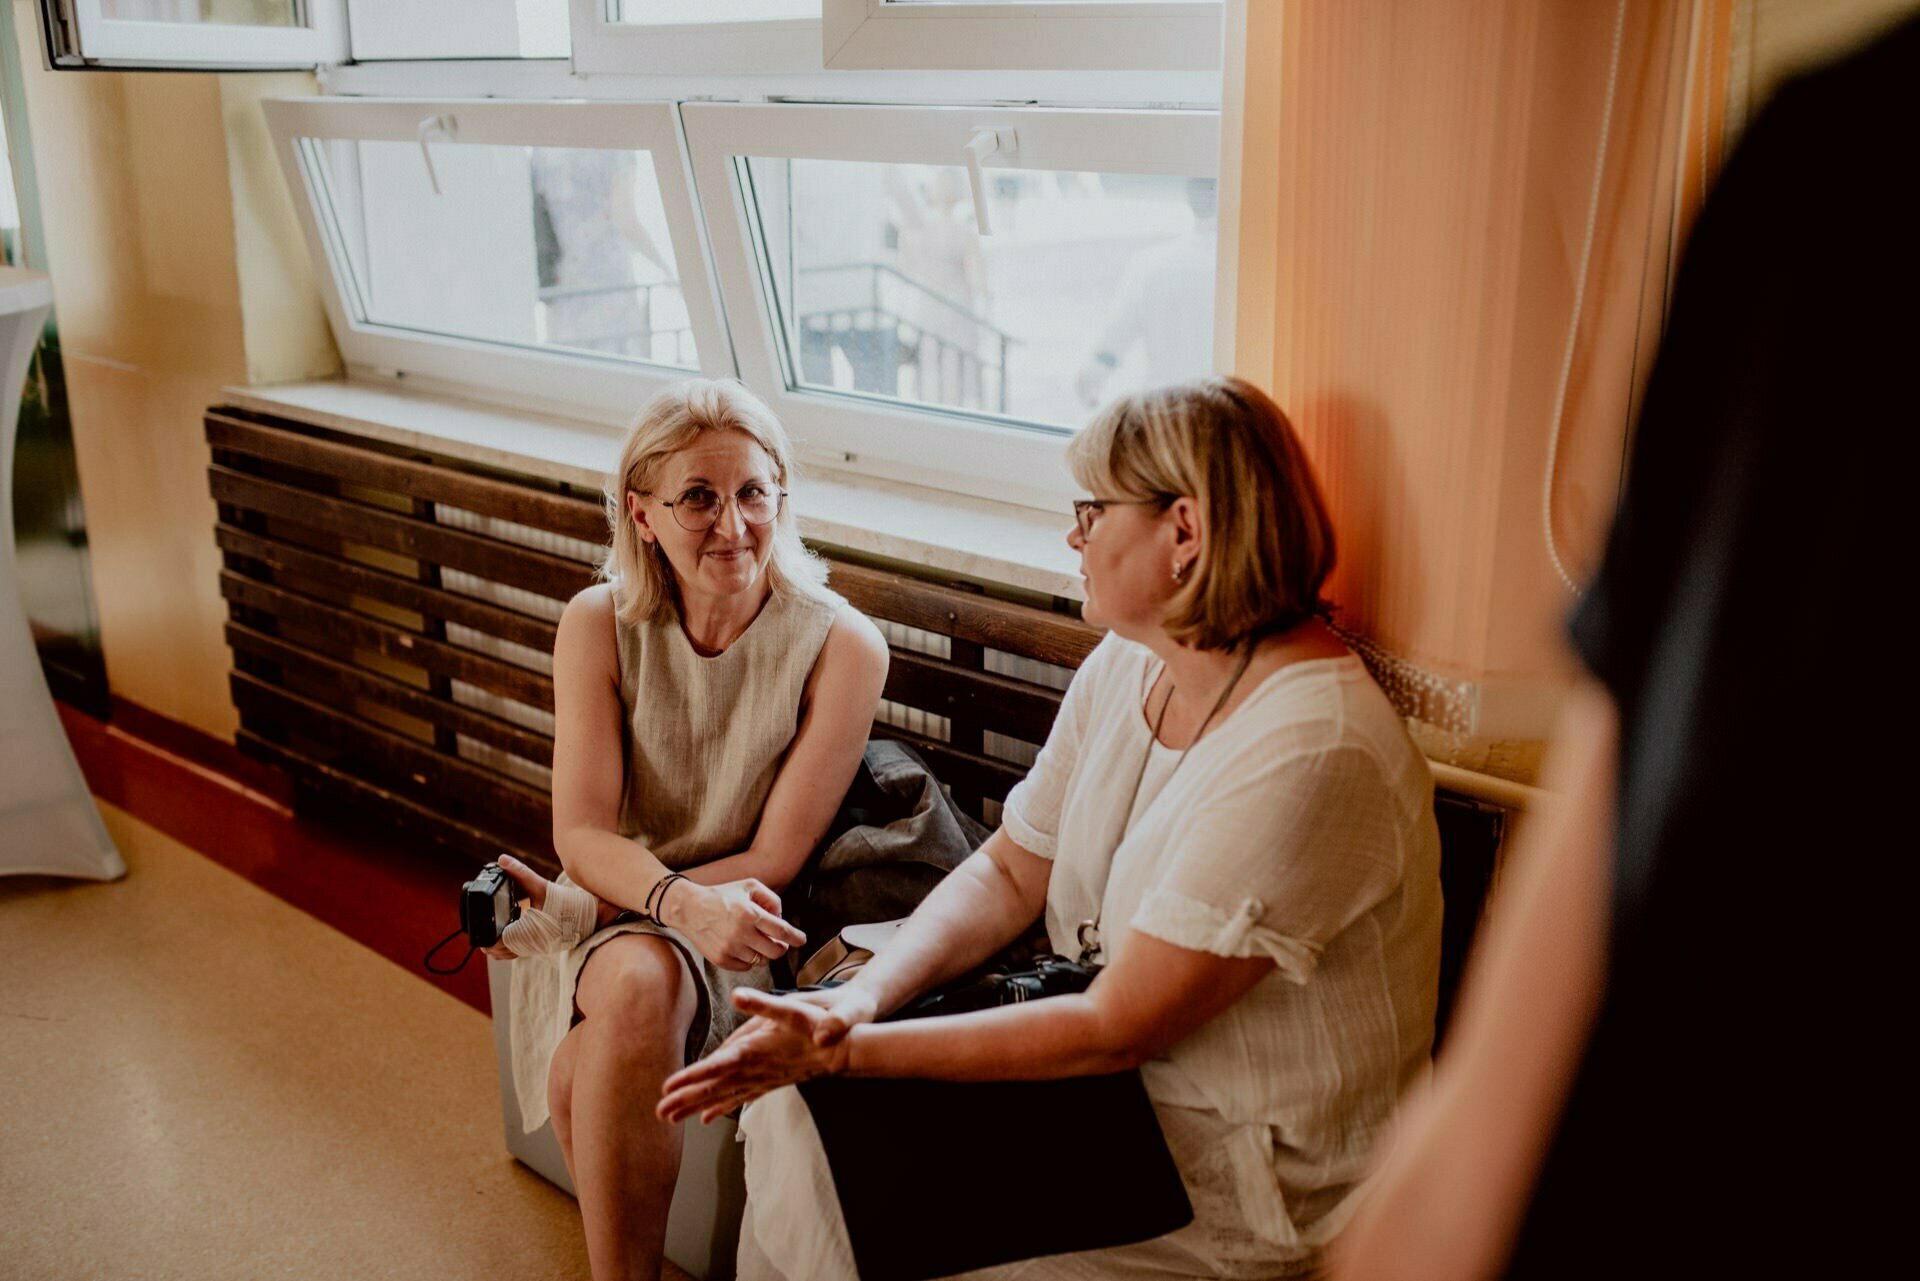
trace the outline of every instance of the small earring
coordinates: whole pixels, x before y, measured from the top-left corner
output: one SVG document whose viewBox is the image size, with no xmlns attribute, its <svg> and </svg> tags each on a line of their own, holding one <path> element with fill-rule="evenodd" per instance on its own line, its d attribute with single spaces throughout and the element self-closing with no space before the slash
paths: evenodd
<svg viewBox="0 0 1920 1281">
<path fill-rule="evenodd" d="M 1172 580 L 1177 583 L 1183 582 L 1186 575 L 1191 569 L 1192 561 L 1183 562 L 1176 560 L 1172 568 Z"/>
</svg>

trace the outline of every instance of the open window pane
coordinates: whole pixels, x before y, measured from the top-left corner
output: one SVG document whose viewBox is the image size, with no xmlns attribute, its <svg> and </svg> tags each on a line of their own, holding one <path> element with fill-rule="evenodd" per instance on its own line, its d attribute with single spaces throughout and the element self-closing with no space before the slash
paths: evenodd
<svg viewBox="0 0 1920 1281">
<path fill-rule="evenodd" d="M 691 370 L 700 362 L 653 159 L 644 151 L 525 146 L 338 140 L 306 144 L 309 163 L 321 167 L 319 186 L 330 197 L 328 213 L 348 268 L 356 318 L 367 324 L 526 348 L 583 353 Z"/>
<path fill-rule="evenodd" d="M 820 0 L 613 0 L 608 13 L 611 21 L 624 24 L 696 24 L 818 18 Z"/>
<path fill-rule="evenodd" d="M 298 98 L 263 103 L 314 259 L 322 272 L 329 322 L 350 372 L 522 408 L 609 423 L 625 423 L 660 388 L 693 372 L 722 377 L 736 372 L 694 207 L 675 110 L 667 104 Z"/>
<path fill-rule="evenodd" d="M 282 27 L 302 26 L 297 0 L 102 0 L 102 12 L 107 19 Z"/>
<path fill-rule="evenodd" d="M 757 224 L 763 276 L 772 286 L 790 387 L 861 395 L 1066 429 L 1079 425 L 1096 405 L 1120 393 L 1203 375 L 1211 369 L 1217 217 L 1213 178 L 1022 169 L 989 170 L 992 236 L 978 235 L 966 172 L 959 166 L 753 157 L 743 176 Z"/>
<path fill-rule="evenodd" d="M 347 0 L 354 61 L 563 58 L 569 53 L 567 0 Z"/>
<path fill-rule="evenodd" d="M 820 70 L 820 0 L 571 0 L 573 63 L 576 71 L 589 74 L 750 75 L 781 73 L 817 74 Z"/>
<path fill-rule="evenodd" d="M 1171 4 L 1197 4 L 1218 6 L 1220 0 L 1001 0 L 997 7 L 1002 9 L 1039 8 L 1050 5 L 1058 6 L 1064 9 L 1076 7 L 1083 9 L 1130 4 L 1160 6 Z M 882 0 L 886 5 L 914 5 L 962 7 L 978 9 L 983 7 L 981 0 Z"/>
<path fill-rule="evenodd" d="M 344 61 L 347 55 L 344 0 L 39 0 L 50 61 L 55 69 L 105 68 L 110 69 L 169 68 L 216 70 L 257 70 L 310 67 Z"/>
<path fill-rule="evenodd" d="M 822 0 L 822 56 L 831 69 L 1052 70 L 1217 70 L 1220 64 L 1222 3 L 1218 0 Z"/>
<path fill-rule="evenodd" d="M 1063 512 L 1073 491 L 1062 461 L 1066 444 L 1094 407 L 1127 390 L 1212 371 L 1219 116 L 1213 112 L 715 103 L 681 107 L 740 375 L 781 416 L 809 458 L 881 477 Z"/>
</svg>

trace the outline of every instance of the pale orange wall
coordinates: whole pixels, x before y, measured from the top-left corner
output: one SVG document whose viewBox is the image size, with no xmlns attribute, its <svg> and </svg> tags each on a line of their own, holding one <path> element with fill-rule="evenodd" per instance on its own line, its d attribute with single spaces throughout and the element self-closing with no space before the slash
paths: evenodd
<svg viewBox="0 0 1920 1281">
<path fill-rule="evenodd" d="M 1736 121 L 1748 117 L 1785 78 L 1812 65 L 1840 55 L 1852 47 L 1895 24 L 1920 14 L 1920 0 L 1734 0 L 1736 10 L 1734 30 L 1735 57 L 1731 88 Z"/>
<path fill-rule="evenodd" d="M 263 172 L 252 98 L 267 90 L 313 93 L 311 76 L 223 77 L 208 74 L 50 73 L 30 48 L 22 49 L 28 111 L 66 368 L 103 649 L 113 692 L 217 736 L 230 737 L 237 723 L 227 689 L 213 504 L 207 495 L 202 415 L 228 385 L 329 373 L 338 367 L 303 252 L 286 253 L 275 227 L 292 223 L 277 172 Z M 13 0 L 15 21 L 23 38 L 37 29 L 31 0 Z M 236 216 L 247 231 L 247 246 L 236 244 Z"/>
<path fill-rule="evenodd" d="M 1274 390 L 1314 452 L 1342 528 L 1342 564 L 1332 588 L 1346 621 L 1398 658 L 1466 692 L 1482 706 L 1477 733 L 1536 738 L 1545 733 L 1567 665 L 1559 631 L 1572 597 L 1551 566 L 1542 532 L 1543 478 L 1603 115 L 1615 6 L 1544 0 L 1235 0 L 1229 11 L 1228 188 L 1238 190 L 1239 223 L 1225 242 L 1237 290 L 1229 366 Z M 1589 571 L 1617 489 L 1631 401 L 1657 335 L 1673 221 L 1674 156 L 1688 42 L 1687 5 L 1628 5 L 1583 316 L 1567 399 L 1555 497 L 1561 554 L 1576 577 Z"/>
<path fill-rule="evenodd" d="M 224 608 L 216 590 L 219 556 L 210 535 L 215 513 L 204 482 L 209 455 L 200 434 L 200 413 L 228 383 L 244 380 L 245 359 L 217 82 L 212 76 L 45 73 L 28 66 L 27 86 L 49 259 L 55 287 L 105 660 L 113 692 L 218 736 L 230 738 L 237 722 L 225 684 Z"/>
</svg>

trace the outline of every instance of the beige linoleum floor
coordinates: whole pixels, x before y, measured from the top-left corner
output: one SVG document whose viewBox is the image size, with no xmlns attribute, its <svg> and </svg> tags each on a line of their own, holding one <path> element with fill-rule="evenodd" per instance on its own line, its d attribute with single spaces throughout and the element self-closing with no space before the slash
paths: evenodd
<svg viewBox="0 0 1920 1281">
<path fill-rule="evenodd" d="M 287 904 L 125 815 L 102 806 L 132 874 L 104 885 L 0 877 L 0 1236 L 0 1279 L 14 1281 L 114 1278 L 508 1278 L 521 1281 L 589 1275 L 573 1200 L 510 1160 L 504 1150 L 489 1020 Z"/>
</svg>

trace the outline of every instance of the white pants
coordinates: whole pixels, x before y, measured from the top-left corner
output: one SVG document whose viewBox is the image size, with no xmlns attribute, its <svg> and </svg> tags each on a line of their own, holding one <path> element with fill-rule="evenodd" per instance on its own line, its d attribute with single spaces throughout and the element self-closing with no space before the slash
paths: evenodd
<svg viewBox="0 0 1920 1281">
<path fill-rule="evenodd" d="M 741 1117 L 748 1195 L 737 1260 L 739 1281 L 854 1281 L 858 1273 L 826 1155 L 809 1109 L 796 1088 L 789 1087 L 770 1093 L 748 1107 Z M 1188 1278 L 1310 1277 L 1316 1273 L 1311 1259 L 1275 1260 L 1267 1250 L 1244 1251 L 1208 1226 L 1217 1193 L 1188 1179 L 1196 1222 L 1168 1235 L 1135 1245 L 1034 1259 L 956 1275 L 966 1281 L 1169 1281 Z M 1187 1154 L 1216 1146 L 1223 1123 L 1215 1114 L 1161 1108 L 1162 1125 L 1177 1163 L 1185 1171 Z M 1041 1187 L 1029 1164 L 1009 1158 L 1009 1185 Z M 903 1139 L 900 1176 L 911 1179 L 916 1161 L 938 1159 L 937 1153 L 918 1153 Z"/>
</svg>

